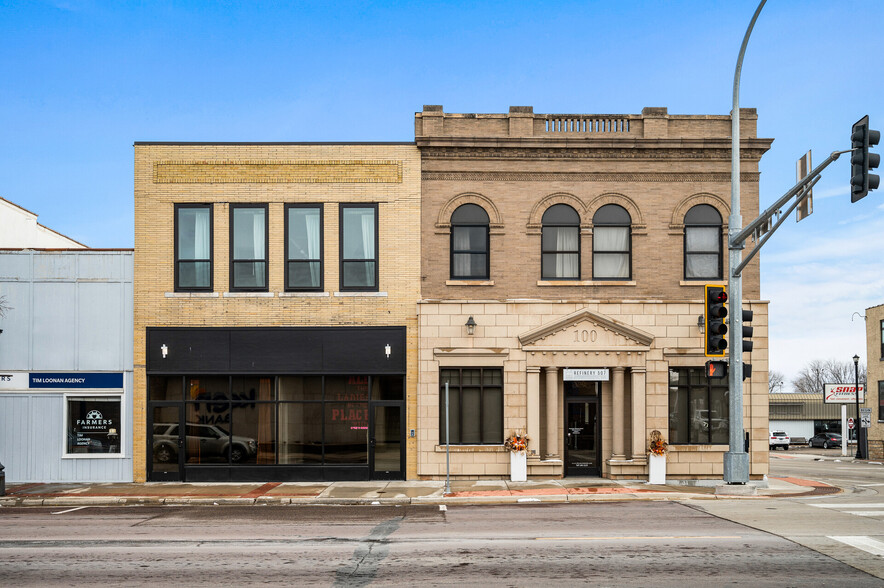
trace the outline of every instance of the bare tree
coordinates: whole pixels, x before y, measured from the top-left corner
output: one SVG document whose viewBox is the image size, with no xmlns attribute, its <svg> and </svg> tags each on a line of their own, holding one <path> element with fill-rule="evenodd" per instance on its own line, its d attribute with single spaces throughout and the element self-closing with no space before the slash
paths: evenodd
<svg viewBox="0 0 884 588">
<path fill-rule="evenodd" d="M 824 384 L 830 383 L 851 384 L 855 382 L 855 368 L 852 361 L 841 361 L 833 359 L 826 360 L 813 360 L 802 369 L 792 383 L 795 392 L 813 394 L 823 394 Z M 866 365 L 859 363 L 859 382 L 864 383 L 866 379 Z"/>
<path fill-rule="evenodd" d="M 776 370 L 768 370 L 769 380 L 769 393 L 778 393 L 783 392 L 785 382 L 783 373 Z"/>
</svg>

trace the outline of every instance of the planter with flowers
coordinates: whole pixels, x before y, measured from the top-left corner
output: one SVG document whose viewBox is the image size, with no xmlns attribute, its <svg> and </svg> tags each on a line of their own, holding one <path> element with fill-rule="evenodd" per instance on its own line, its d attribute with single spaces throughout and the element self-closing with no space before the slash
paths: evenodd
<svg viewBox="0 0 884 588">
<path fill-rule="evenodd" d="M 519 432 L 511 434 L 505 441 L 504 446 L 510 453 L 510 471 L 511 481 L 527 481 L 527 460 L 528 436 Z"/>
<path fill-rule="evenodd" d="M 649 484 L 666 484 L 666 452 L 668 446 L 659 430 L 653 430 L 650 435 L 649 454 Z"/>
</svg>

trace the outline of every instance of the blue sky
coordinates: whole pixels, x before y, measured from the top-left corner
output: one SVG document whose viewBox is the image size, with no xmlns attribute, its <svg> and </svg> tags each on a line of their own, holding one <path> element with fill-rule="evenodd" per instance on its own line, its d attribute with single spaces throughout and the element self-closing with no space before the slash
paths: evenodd
<svg viewBox="0 0 884 588">
<path fill-rule="evenodd" d="M 639 113 L 644 106 L 666 106 L 672 114 L 729 114 L 735 58 L 757 0 L 706 1 L 460 2 L 99 2 L 94 1 L 0 2 L 0 195 L 38 214 L 41 223 L 94 247 L 133 246 L 133 141 L 413 141 L 413 113 L 426 104 L 442 104 L 448 112 L 506 112 L 510 105 L 531 105 L 537 113 Z M 758 108 L 758 135 L 776 140 L 761 164 L 762 209 L 794 185 L 795 160 L 809 148 L 819 163 L 833 150 L 849 148 L 850 125 L 869 113 L 873 128 L 884 129 L 880 31 L 884 22 L 884 3 L 879 0 L 769 1 L 754 30 L 743 66 L 741 106 Z M 810 359 L 865 357 L 863 319 L 851 314 L 884 302 L 884 188 L 851 206 L 846 155 L 825 172 L 815 190 L 814 215 L 797 225 L 789 218 L 762 251 L 762 297 L 771 301 L 771 366 L 791 378 Z M 876 63 L 862 73 L 856 64 Z"/>
</svg>

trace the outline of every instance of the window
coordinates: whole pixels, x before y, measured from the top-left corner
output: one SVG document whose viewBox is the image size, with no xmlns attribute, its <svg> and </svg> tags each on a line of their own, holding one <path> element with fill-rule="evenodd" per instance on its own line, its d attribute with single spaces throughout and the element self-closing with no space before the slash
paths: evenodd
<svg viewBox="0 0 884 588">
<path fill-rule="evenodd" d="M 175 291 L 212 291 L 212 208 L 210 204 L 194 204 L 192 205 L 175 205 L 174 239 L 175 257 Z"/>
<path fill-rule="evenodd" d="M 452 279 L 489 279 L 489 218 L 487 212 L 481 207 L 475 204 L 466 204 L 459 206 L 451 215 L 451 250 L 450 273 Z"/>
<path fill-rule="evenodd" d="M 323 236 L 322 209 L 320 205 L 297 205 L 291 204 L 286 206 L 286 253 L 286 290 L 321 290 L 323 286 L 323 250 L 322 246 Z"/>
<path fill-rule="evenodd" d="M 715 208 L 709 205 L 701 204 L 691 208 L 685 216 L 685 230 L 684 255 L 685 279 L 720 279 L 722 275 L 722 221 L 721 216 Z"/>
<path fill-rule="evenodd" d="M 378 291 L 378 271 L 377 252 L 378 248 L 377 221 L 377 205 L 369 205 L 341 204 L 340 215 L 340 237 L 341 245 L 340 290 Z"/>
<path fill-rule="evenodd" d="M 878 399 L 879 407 L 878 421 L 884 421 L 884 381 L 878 381 Z"/>
<path fill-rule="evenodd" d="M 598 209 L 593 218 L 593 279 L 629 280 L 631 276 L 631 218 L 628 212 L 621 206 L 614 204 L 607 204 Z"/>
<path fill-rule="evenodd" d="M 231 281 L 230 290 L 267 291 L 267 234 L 268 224 L 267 205 L 231 205 Z"/>
<path fill-rule="evenodd" d="M 881 358 L 884 359 L 884 321 L 883 319 L 880 323 L 881 331 Z"/>
<path fill-rule="evenodd" d="M 564 204 L 557 204 L 547 208 L 542 217 L 542 263 L 541 274 L 543 279 L 580 279 L 580 243 L 579 230 L 580 218 L 577 212 L 569 206 Z"/>
<path fill-rule="evenodd" d="M 503 372 L 501 368 L 447 368 L 440 371 L 440 444 L 446 444 L 446 426 L 445 383 L 449 383 L 449 398 L 450 432 L 451 444 L 501 444 L 503 440 Z"/>
<path fill-rule="evenodd" d="M 100 397 L 66 397 L 67 420 L 66 445 L 66 454 L 120 454 L 122 433 L 121 410 L 121 397 L 98 396 Z"/>
<path fill-rule="evenodd" d="M 707 380 L 703 368 L 675 368 L 669 370 L 669 431 L 670 443 L 679 444 L 726 444 L 730 441 L 728 435 L 729 423 L 729 394 L 726 380 Z"/>
</svg>

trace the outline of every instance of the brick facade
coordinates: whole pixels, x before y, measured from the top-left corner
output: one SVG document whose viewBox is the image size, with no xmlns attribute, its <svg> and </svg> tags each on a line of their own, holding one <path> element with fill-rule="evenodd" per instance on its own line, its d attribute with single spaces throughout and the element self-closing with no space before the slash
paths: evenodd
<svg viewBox="0 0 884 588">
<path fill-rule="evenodd" d="M 418 308 L 420 331 L 420 377 L 418 401 L 418 474 L 425 479 L 445 476 L 445 447 L 439 443 L 439 372 L 447 366 L 497 366 L 504 370 L 504 432 L 525 431 L 532 435 L 529 477 L 563 476 L 561 448 L 566 435 L 562 404 L 563 368 L 611 368 L 612 379 L 601 384 L 601 475 L 618 478 L 647 477 L 646 443 L 655 428 L 669 438 L 669 368 L 704 366 L 703 339 L 696 320 L 703 314 L 704 283 L 726 284 L 727 250 L 723 244 L 723 270 L 718 279 L 685 280 L 685 214 L 698 203 L 713 206 L 722 217 L 722 241 L 726 240 L 730 198 L 730 116 L 670 116 L 665 108 L 648 108 L 640 115 L 541 115 L 529 107 L 512 107 L 507 114 L 453 114 L 433 105 L 416 114 L 415 132 L 422 163 L 422 301 Z M 751 477 L 758 480 L 768 473 L 767 302 L 760 299 L 759 262 L 757 256 L 743 272 L 743 306 L 754 310 L 754 349 L 746 360 L 753 365 L 752 378 L 744 383 L 744 428 L 751 433 Z M 490 275 L 482 280 L 451 279 L 451 214 L 462 204 L 480 205 L 488 215 Z M 553 204 L 566 204 L 579 214 L 579 280 L 541 278 L 541 216 Z M 630 214 L 631 275 L 626 280 L 593 279 L 593 215 L 605 204 L 617 204 Z M 772 141 L 755 137 L 756 111 L 742 109 L 741 215 L 752 220 L 758 213 L 758 162 Z M 674 445 L 668 456 L 668 475 L 685 479 L 720 478 L 725 445 Z M 509 458 L 499 447 L 464 445 L 452 453 L 452 473 L 466 478 L 507 477 Z M 572 331 L 601 334 L 597 340 L 566 340 Z M 465 322 L 472 316 L 477 325 L 475 335 L 466 335 Z M 547 396 L 557 403 L 556 413 L 547 412 Z M 554 422 L 558 431 L 550 436 L 548 423 Z M 557 389 L 552 396 L 546 391 L 555 381 Z"/>
<path fill-rule="evenodd" d="M 871 407 L 872 411 L 871 420 L 871 427 L 867 430 L 868 438 L 868 458 L 874 460 L 884 460 L 884 420 L 881 420 L 880 403 L 880 382 L 884 382 L 884 350 L 882 334 L 882 321 L 884 321 L 884 305 L 879 305 L 866 309 L 867 365 L 867 376 L 866 380 L 867 400 L 862 406 Z M 853 417 L 852 408 L 848 405 L 848 414 Z"/>
<path fill-rule="evenodd" d="M 420 212 L 419 151 L 411 144 L 186 144 L 138 143 L 135 147 L 135 399 L 134 432 L 135 480 L 144 481 L 146 474 L 147 421 L 146 334 L 147 327 L 201 327 L 398 326 L 407 328 L 406 429 L 416 428 L 417 336 L 415 301 L 419 298 Z M 378 292 L 339 292 L 339 203 L 376 203 L 378 207 Z M 286 292 L 284 286 L 284 205 L 290 203 L 317 203 L 322 205 L 324 259 L 322 292 Z M 176 292 L 174 281 L 174 204 L 213 203 L 213 287 L 211 292 Z M 268 287 L 266 292 L 230 292 L 230 205 L 239 203 L 268 203 Z M 416 477 L 416 441 L 409 438 L 406 451 L 407 477 Z"/>
</svg>

